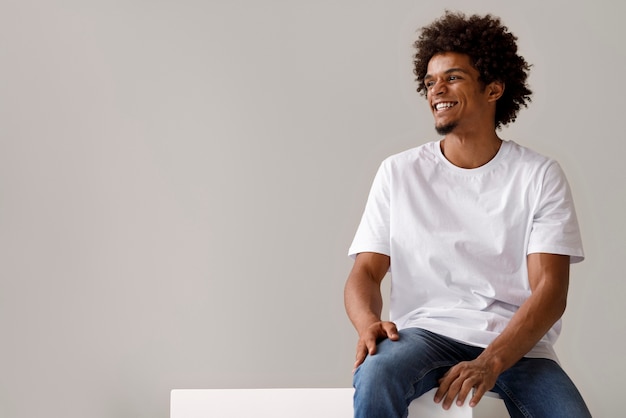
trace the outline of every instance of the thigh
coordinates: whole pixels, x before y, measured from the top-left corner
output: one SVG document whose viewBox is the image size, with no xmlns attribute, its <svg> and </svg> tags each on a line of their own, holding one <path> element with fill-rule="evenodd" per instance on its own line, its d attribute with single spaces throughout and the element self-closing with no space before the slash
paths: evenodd
<svg viewBox="0 0 626 418">
<path fill-rule="evenodd" d="M 494 389 L 503 398 L 512 417 L 529 418 L 587 418 L 591 415 L 582 397 L 574 384 L 564 371 L 556 362 L 546 359 L 536 359 L 524 358 L 511 368 L 500 375 Z"/>
<path fill-rule="evenodd" d="M 482 349 L 465 345 L 450 339 L 419 328 L 410 328 L 399 331 L 400 337 L 398 341 L 384 340 L 378 344 L 377 353 L 372 356 L 368 356 L 363 364 L 356 370 L 354 378 L 355 387 L 359 390 L 359 384 L 364 381 L 373 382 L 378 387 L 393 384 L 393 391 L 409 401 L 418 397 L 438 385 L 438 381 L 449 368 L 461 361 L 472 360 L 481 353 Z"/>
</svg>

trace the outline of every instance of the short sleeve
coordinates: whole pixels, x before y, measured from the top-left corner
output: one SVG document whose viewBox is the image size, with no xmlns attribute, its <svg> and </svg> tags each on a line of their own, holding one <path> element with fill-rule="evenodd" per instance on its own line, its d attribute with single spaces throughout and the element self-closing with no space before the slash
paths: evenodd
<svg viewBox="0 0 626 418">
<path fill-rule="evenodd" d="M 367 201 L 366 206 L 356 233 L 348 252 L 350 257 L 355 258 L 358 253 L 365 252 L 375 252 L 390 256 L 390 181 L 387 161 L 384 161 L 379 168 L 372 184 Z"/>
<path fill-rule="evenodd" d="M 547 253 L 569 255 L 572 263 L 576 263 L 584 260 L 584 255 L 578 222 L 570 188 L 564 173 L 556 161 L 552 161 L 548 166 L 544 174 L 534 212 L 528 247 L 528 253 Z"/>
</svg>

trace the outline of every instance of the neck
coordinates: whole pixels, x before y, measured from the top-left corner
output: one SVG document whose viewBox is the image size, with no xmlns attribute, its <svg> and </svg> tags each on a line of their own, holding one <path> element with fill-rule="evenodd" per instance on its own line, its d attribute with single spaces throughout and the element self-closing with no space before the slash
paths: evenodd
<svg viewBox="0 0 626 418">
<path fill-rule="evenodd" d="M 491 135 L 476 137 L 465 137 L 453 134 L 448 134 L 441 142 L 441 149 L 445 157 L 453 164 L 459 167 L 469 169 L 477 168 L 489 162 L 499 151 L 502 141 L 494 131 Z"/>
</svg>

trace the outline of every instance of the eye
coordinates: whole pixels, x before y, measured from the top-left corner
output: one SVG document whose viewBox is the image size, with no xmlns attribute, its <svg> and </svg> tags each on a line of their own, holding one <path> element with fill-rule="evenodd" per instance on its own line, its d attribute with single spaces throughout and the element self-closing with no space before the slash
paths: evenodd
<svg viewBox="0 0 626 418">
<path fill-rule="evenodd" d="M 424 86 L 427 88 L 431 88 L 435 83 L 435 82 L 431 80 L 424 82 Z"/>
<path fill-rule="evenodd" d="M 450 75 L 448 78 L 449 82 L 450 81 L 460 80 L 461 78 L 459 76 L 455 75 Z"/>
</svg>

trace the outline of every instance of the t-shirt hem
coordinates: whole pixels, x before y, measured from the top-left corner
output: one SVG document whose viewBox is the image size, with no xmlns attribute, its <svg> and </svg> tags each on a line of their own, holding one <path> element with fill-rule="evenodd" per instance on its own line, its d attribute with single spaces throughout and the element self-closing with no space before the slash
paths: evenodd
<svg viewBox="0 0 626 418">
<path fill-rule="evenodd" d="M 540 358 L 552 360 L 558 364 L 560 363 L 557 355 L 553 347 L 547 342 L 542 340 L 537 343 L 530 351 L 523 356 L 525 358 Z M 437 334 L 466 345 L 485 349 L 490 344 L 484 343 L 480 343 L 461 338 L 456 338 L 450 333 L 438 328 L 420 324 L 413 324 L 402 328 L 417 328 L 426 330 L 433 333 Z"/>
</svg>

